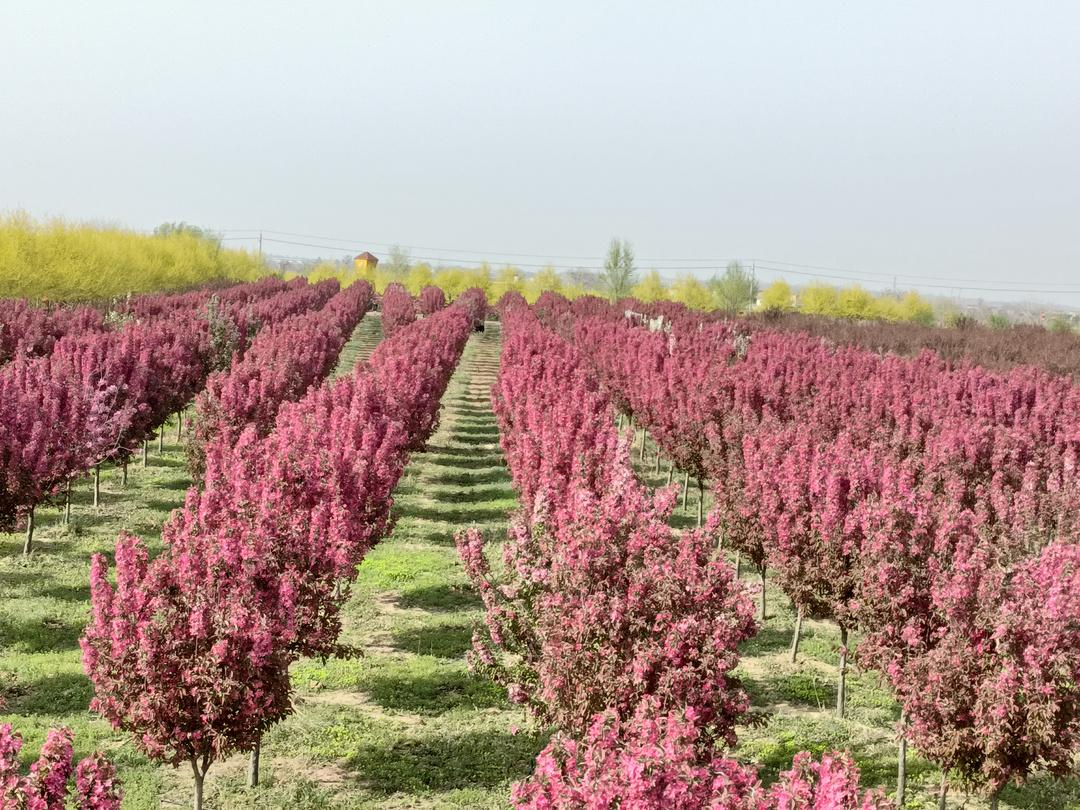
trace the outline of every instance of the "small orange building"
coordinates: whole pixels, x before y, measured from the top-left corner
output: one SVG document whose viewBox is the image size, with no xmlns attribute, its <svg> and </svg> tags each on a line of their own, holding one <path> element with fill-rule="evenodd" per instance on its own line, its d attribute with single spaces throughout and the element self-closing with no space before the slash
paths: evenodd
<svg viewBox="0 0 1080 810">
<path fill-rule="evenodd" d="M 378 263 L 379 259 L 369 252 L 366 251 L 354 257 L 354 266 L 359 271 L 365 271 L 374 270 Z"/>
</svg>

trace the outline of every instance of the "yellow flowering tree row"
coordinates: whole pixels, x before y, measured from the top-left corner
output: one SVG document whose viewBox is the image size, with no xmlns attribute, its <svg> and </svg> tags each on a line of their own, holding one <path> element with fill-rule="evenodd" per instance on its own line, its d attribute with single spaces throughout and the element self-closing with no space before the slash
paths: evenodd
<svg viewBox="0 0 1080 810">
<path fill-rule="evenodd" d="M 132 293 L 181 290 L 221 281 L 250 281 L 271 271 L 258 257 L 246 252 L 224 248 L 215 240 L 184 231 L 151 236 L 119 228 L 72 224 L 61 221 L 38 223 L 21 214 L 0 217 L 0 297 L 23 297 L 38 301 L 90 301 L 107 299 Z"/>
</svg>

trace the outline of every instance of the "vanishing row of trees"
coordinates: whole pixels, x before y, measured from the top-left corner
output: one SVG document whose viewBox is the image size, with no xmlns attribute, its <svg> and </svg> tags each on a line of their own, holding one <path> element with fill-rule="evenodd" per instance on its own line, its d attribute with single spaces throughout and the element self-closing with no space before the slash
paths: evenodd
<svg viewBox="0 0 1080 810">
<path fill-rule="evenodd" d="M 109 581 L 106 558 L 95 555 L 91 576 L 92 619 L 81 641 L 84 667 L 95 689 L 91 708 L 134 737 L 136 746 L 153 759 L 193 769 L 196 809 L 202 806 L 205 775 L 216 760 L 236 751 L 252 751 L 252 782 L 258 782 L 258 754 L 265 731 L 292 712 L 289 665 L 300 657 L 358 654 L 340 642 L 341 612 L 360 561 L 388 529 L 393 490 L 412 450 L 422 447 L 437 424 L 440 400 L 472 329 L 472 315 L 462 306 L 453 305 L 401 328 L 379 344 L 368 363 L 359 363 L 352 373 L 320 385 L 316 379 L 296 402 L 271 396 L 272 428 L 266 431 L 261 408 L 239 410 L 237 430 L 215 430 L 206 437 L 203 487 L 189 490 L 184 507 L 171 515 L 163 530 L 164 552 L 151 561 L 142 539 L 122 534 L 115 553 L 116 586 Z M 332 298 L 329 321 L 352 320 L 369 290 L 358 291 L 350 298 Z M 263 362 L 287 365 L 306 351 L 270 337 L 279 352 L 267 352 Z M 271 381 L 281 377 L 269 369 L 260 376 Z"/>
<path fill-rule="evenodd" d="M 493 567 L 484 552 L 485 538 L 473 528 L 456 537 L 459 554 L 486 607 L 485 626 L 477 628 L 470 662 L 506 688 L 510 700 L 523 705 L 558 732 L 538 758 L 534 775 L 513 788 L 513 804 L 524 809 L 598 807 L 755 809 L 801 807 L 868 810 L 887 806 L 883 795 L 858 790 L 858 771 L 847 756 L 829 754 L 818 763 L 801 753 L 778 783 L 765 790 L 754 770 L 723 756 L 723 746 L 734 743 L 734 725 L 748 706 L 748 697 L 731 674 L 738 661 L 737 645 L 757 632 L 752 603 L 730 566 L 715 554 L 715 538 L 705 530 L 674 532 L 666 522 L 676 499 L 671 489 L 650 495 L 634 476 L 627 444 L 615 428 L 615 411 L 588 358 L 543 326 L 521 297 L 507 296 L 501 303 L 504 345 L 493 401 L 506 458 L 520 501 L 503 548 L 503 566 Z"/>
</svg>

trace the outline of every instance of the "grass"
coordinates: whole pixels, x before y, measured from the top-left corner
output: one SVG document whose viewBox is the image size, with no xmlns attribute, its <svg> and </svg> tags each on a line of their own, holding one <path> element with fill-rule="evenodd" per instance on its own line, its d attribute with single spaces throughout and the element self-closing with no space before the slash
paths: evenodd
<svg viewBox="0 0 1080 810">
<path fill-rule="evenodd" d="M 528 774 L 546 736 L 489 683 L 470 674 L 463 659 L 482 606 L 468 584 L 453 546 L 454 532 L 475 524 L 497 543 L 515 503 L 487 393 L 498 367 L 498 328 L 472 338 L 445 397 L 440 427 L 426 452 L 414 455 L 394 495 L 395 529 L 364 561 L 345 613 L 343 641 L 365 651 L 361 657 L 345 660 L 304 660 L 293 668 L 296 713 L 268 734 L 263 746 L 261 786 L 253 790 L 244 784 L 246 757 L 236 756 L 213 766 L 206 787 L 209 808 L 505 808 L 510 783 Z M 159 529 L 169 510 L 181 504 L 188 480 L 172 424 L 163 456 L 152 451 L 147 469 L 133 464 L 127 489 L 119 488 L 119 472 L 107 468 L 103 477 L 104 506 L 93 511 L 86 481 L 77 488 L 73 526 L 59 525 L 56 510 L 41 509 L 35 554 L 27 561 L 20 556 L 22 536 L 0 534 L 0 689 L 8 701 L 0 721 L 13 723 L 27 737 L 27 762 L 51 725 L 72 726 L 79 754 L 103 747 L 117 763 L 125 783 L 125 808 L 155 808 L 189 804 L 190 775 L 151 763 L 135 751 L 125 734 L 115 733 L 87 710 L 91 689 L 81 670 L 77 640 L 88 615 L 88 566 L 93 551 L 109 552 L 120 528 L 138 531 L 160 549 Z M 769 584 L 767 620 L 758 636 L 745 644 L 738 672 L 751 696 L 753 716 L 761 722 L 740 727 L 736 757 L 758 763 L 766 780 L 774 779 L 798 750 L 850 749 L 868 782 L 892 789 L 895 764 L 895 702 L 873 673 L 849 671 L 849 717 L 834 719 L 837 630 L 827 622 L 806 621 L 798 664 L 789 664 L 787 654 L 794 617 L 785 598 Z M 1080 808 L 1078 783 L 1037 780 L 1002 795 L 1002 808 Z M 909 755 L 909 808 L 933 807 L 939 773 L 912 751 Z M 368 315 L 343 351 L 339 374 L 368 357 L 379 338 L 379 319 Z M 666 465 L 655 475 L 651 450 L 638 472 L 651 487 L 666 483 Z M 694 525 L 697 487 L 692 489 L 686 514 L 677 508 L 672 523 L 681 528 Z M 985 808 L 985 803 L 955 791 L 949 807 Z M 748 585 L 758 584 L 757 572 L 743 569 Z"/>
</svg>

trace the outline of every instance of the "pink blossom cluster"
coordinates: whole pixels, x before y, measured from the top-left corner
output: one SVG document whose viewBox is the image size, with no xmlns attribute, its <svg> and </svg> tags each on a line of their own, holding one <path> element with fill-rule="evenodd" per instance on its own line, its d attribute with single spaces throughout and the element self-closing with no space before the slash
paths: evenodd
<svg viewBox="0 0 1080 810">
<path fill-rule="evenodd" d="M 418 314 L 417 303 L 402 284 L 396 282 L 387 285 L 381 297 L 381 319 L 383 338 L 390 338 L 400 329 L 416 321 Z"/>
<path fill-rule="evenodd" d="M 454 303 L 464 308 L 471 318 L 472 327 L 474 331 L 482 331 L 488 310 L 488 301 L 486 295 L 480 287 L 472 287 L 462 292 L 455 298 Z"/>
<path fill-rule="evenodd" d="M 203 391 L 196 397 L 196 412 L 193 422 L 193 436 L 188 445 L 189 467 L 197 480 L 202 476 L 206 447 L 217 440 L 231 446 L 245 426 L 252 425 L 259 436 L 264 436 L 272 429 L 277 412 L 283 402 L 298 400 L 311 386 L 319 384 L 333 368 L 345 343 L 372 303 L 373 291 L 368 281 L 360 281 L 337 293 L 321 308 L 288 317 L 262 330 L 252 341 L 246 352 L 228 369 L 210 374 Z"/>
<path fill-rule="evenodd" d="M 895 806 L 879 791 L 859 790 L 859 771 L 848 754 L 825 753 L 817 762 L 805 751 L 796 755 L 791 769 L 769 788 L 763 787 L 755 770 L 730 758 L 698 753 L 703 747 L 708 750 L 699 721 L 692 709 L 663 712 L 655 699 L 650 698 L 641 702 L 633 716 L 624 721 L 615 711 L 600 712 L 593 719 L 586 736 L 580 742 L 558 733 L 538 757 L 536 769 L 530 778 L 513 786 L 512 803 L 522 810 L 610 810 L 614 808 L 638 810 L 884 810 Z"/>
<path fill-rule="evenodd" d="M 440 287 L 430 285 L 424 287 L 417 298 L 417 307 L 420 314 L 425 317 L 429 316 L 446 307 L 447 302 L 446 297 L 443 291 Z"/>
<path fill-rule="evenodd" d="M 353 373 L 309 389 L 298 401 L 282 404 L 266 436 L 249 423 L 232 443 L 216 441 L 208 445 L 203 489 L 194 488 L 163 528 L 165 551 L 151 562 L 140 539 L 121 535 L 116 548 L 116 586 L 109 583 L 104 557 L 94 557 L 91 584 L 92 619 L 81 641 L 84 667 L 96 690 L 92 706 L 116 727 L 132 732 L 141 751 L 172 764 L 190 763 L 198 785 L 215 759 L 237 750 L 251 750 L 270 726 L 292 712 L 289 665 L 301 655 L 326 656 L 350 652 L 339 643 L 341 609 L 362 557 L 388 531 L 393 489 L 418 438 L 411 431 L 433 425 L 441 394 L 468 337 L 468 316 L 453 305 L 396 333 L 367 364 L 359 364 Z"/>
<path fill-rule="evenodd" d="M 72 805 L 79 810 L 120 810 L 122 791 L 113 766 L 102 754 L 96 753 L 80 761 L 77 766 L 73 761 L 73 736 L 70 730 L 63 728 L 49 731 L 39 757 L 31 766 L 29 776 L 20 776 L 19 757 L 23 742 L 19 734 L 13 731 L 11 724 L 0 724 L 0 808 L 7 810 L 61 810 Z"/>
<path fill-rule="evenodd" d="M 0 365 L 16 357 L 39 357 L 51 353 L 56 341 L 65 335 L 105 330 L 105 321 L 102 311 L 86 306 L 36 306 L 24 299 L 0 299 Z"/>
<path fill-rule="evenodd" d="M 369 361 L 372 371 L 386 398 L 389 413 L 402 426 L 409 438 L 409 450 L 421 450 L 438 425 L 439 404 L 469 336 L 470 324 L 468 311 L 456 304 L 422 320 L 404 327 L 378 344 Z"/>
</svg>

